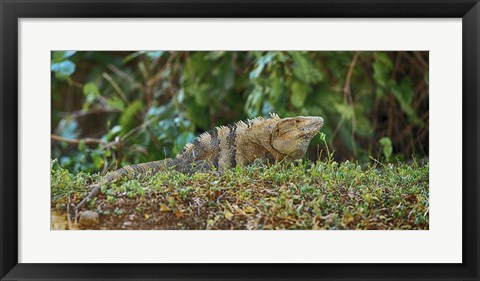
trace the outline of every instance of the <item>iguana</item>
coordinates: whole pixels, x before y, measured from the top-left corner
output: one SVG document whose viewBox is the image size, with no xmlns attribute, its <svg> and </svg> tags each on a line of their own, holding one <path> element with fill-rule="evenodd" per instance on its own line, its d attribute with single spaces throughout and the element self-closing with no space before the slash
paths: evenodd
<svg viewBox="0 0 480 281">
<path fill-rule="evenodd" d="M 246 122 L 240 121 L 233 125 L 217 127 L 211 131 L 202 134 L 192 143 L 188 143 L 176 157 L 157 161 L 127 166 L 111 172 L 100 182 L 92 185 L 92 191 L 75 208 L 75 212 L 84 205 L 88 199 L 92 198 L 98 194 L 101 187 L 124 178 L 134 178 L 139 175 L 154 174 L 168 169 L 186 173 L 190 173 L 201 170 L 209 170 L 213 168 L 220 172 L 231 167 L 238 165 L 246 166 L 255 162 L 270 163 L 295 160 L 303 157 L 311 140 L 323 126 L 323 119 L 319 117 L 305 117 L 301 116 L 281 119 L 278 115 L 272 113 L 270 118 L 257 117 Z"/>
</svg>

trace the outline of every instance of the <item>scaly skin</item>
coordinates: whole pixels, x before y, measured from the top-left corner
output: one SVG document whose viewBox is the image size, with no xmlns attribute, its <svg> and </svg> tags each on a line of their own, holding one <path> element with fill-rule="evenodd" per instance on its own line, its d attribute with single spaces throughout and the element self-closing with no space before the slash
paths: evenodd
<svg viewBox="0 0 480 281">
<path fill-rule="evenodd" d="M 291 161 L 303 157 L 311 140 L 323 126 L 323 119 L 319 117 L 306 117 L 300 116 L 281 119 L 275 114 L 271 114 L 271 118 L 266 119 L 261 117 L 250 120 L 246 122 L 240 121 L 233 125 L 218 127 L 209 132 L 203 133 L 192 143 L 187 144 L 175 158 L 127 166 L 111 172 L 99 183 L 92 185 L 92 191 L 76 206 L 75 211 L 79 210 L 88 200 L 96 196 L 103 186 L 124 178 L 130 179 L 143 175 L 152 175 L 165 170 L 174 170 L 185 173 L 215 169 L 221 172 L 226 169 L 240 165 L 245 166 L 257 161 L 265 163 L 273 163 L 281 161 Z"/>
</svg>

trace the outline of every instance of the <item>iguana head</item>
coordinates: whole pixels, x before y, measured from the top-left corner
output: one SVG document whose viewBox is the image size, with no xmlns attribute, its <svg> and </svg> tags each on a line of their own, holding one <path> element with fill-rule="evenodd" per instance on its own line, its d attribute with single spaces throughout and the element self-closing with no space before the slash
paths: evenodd
<svg viewBox="0 0 480 281">
<path fill-rule="evenodd" d="M 287 155 L 295 159 L 301 158 L 305 153 L 311 140 L 319 131 L 323 125 L 323 118 L 319 117 L 309 117 L 297 116 L 299 117 L 286 118 L 279 120 L 272 132 L 271 139 L 271 144 L 275 150 L 276 150 L 280 153 Z"/>
</svg>

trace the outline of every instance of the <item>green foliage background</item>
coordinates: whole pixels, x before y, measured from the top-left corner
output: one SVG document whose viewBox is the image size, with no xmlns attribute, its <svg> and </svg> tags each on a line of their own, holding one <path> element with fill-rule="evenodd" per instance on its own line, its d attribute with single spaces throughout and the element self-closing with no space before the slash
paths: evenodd
<svg viewBox="0 0 480 281">
<path fill-rule="evenodd" d="M 174 157 L 186 143 L 191 141 L 200 133 L 213 127 L 275 112 L 282 117 L 315 115 L 324 117 L 326 140 L 337 161 L 354 160 L 365 163 L 372 157 L 389 161 L 409 161 L 412 157 L 428 158 L 428 74 L 429 52 L 386 52 L 382 51 L 362 52 L 262 51 L 225 52 L 221 51 L 204 52 L 144 51 L 131 52 L 69 51 L 54 51 L 51 56 L 52 86 L 52 158 L 59 159 L 60 165 L 71 171 L 104 172 L 123 165 Z M 306 157 L 316 161 L 325 147 L 318 135 L 312 142 Z"/>
</svg>

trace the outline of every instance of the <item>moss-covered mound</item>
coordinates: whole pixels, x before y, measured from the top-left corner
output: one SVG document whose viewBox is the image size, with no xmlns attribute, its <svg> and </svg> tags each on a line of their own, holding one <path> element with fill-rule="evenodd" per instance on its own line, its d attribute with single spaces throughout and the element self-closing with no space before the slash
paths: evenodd
<svg viewBox="0 0 480 281">
<path fill-rule="evenodd" d="M 299 161 L 295 163 L 266 166 L 238 167 L 221 173 L 198 173 L 190 176 L 174 172 L 169 172 L 114 184 L 103 189 L 103 193 L 86 205 L 86 209 L 98 212 L 100 220 L 98 224 L 88 227 L 96 229 L 429 229 L 429 164 L 380 164 L 364 167 L 349 162 L 339 163 L 333 161 L 312 163 Z M 66 218 L 68 204 L 76 204 L 88 193 L 88 185 L 98 180 L 100 176 L 81 173 L 74 175 L 58 166 L 57 162 L 52 160 L 51 189 L 52 213 Z M 73 218 L 71 223 L 59 224 L 52 228 L 80 229 L 85 227 L 73 224 Z"/>
</svg>

